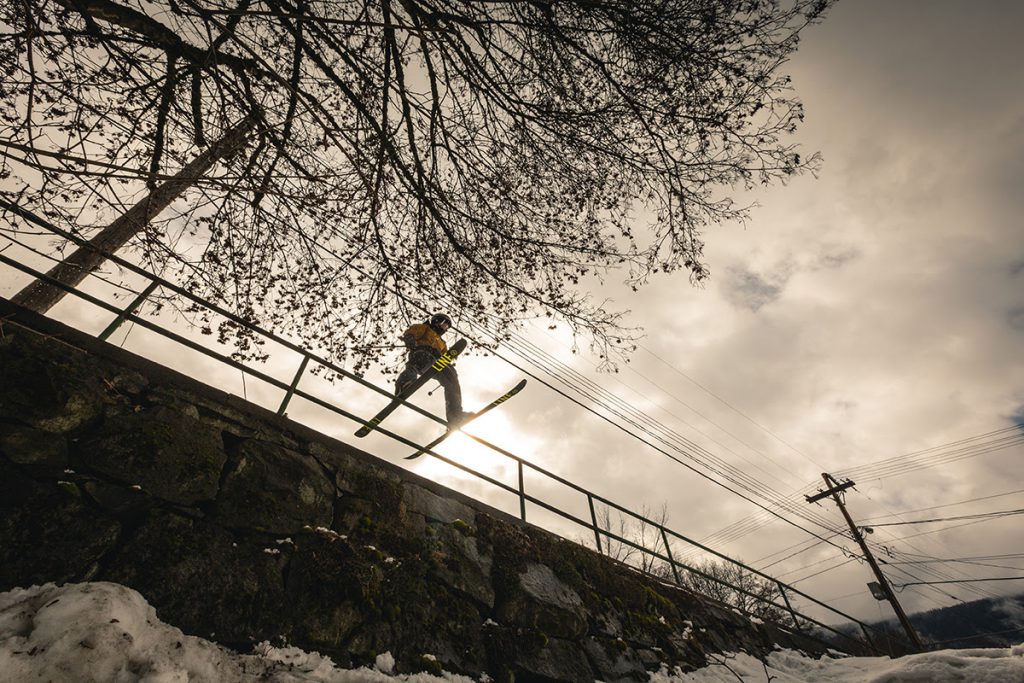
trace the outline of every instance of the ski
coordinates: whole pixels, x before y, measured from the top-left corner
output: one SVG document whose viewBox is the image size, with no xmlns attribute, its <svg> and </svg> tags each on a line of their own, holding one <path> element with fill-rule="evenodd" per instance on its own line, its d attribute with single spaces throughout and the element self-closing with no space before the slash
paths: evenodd
<svg viewBox="0 0 1024 683">
<path fill-rule="evenodd" d="M 457 356 L 467 347 L 466 339 L 459 339 L 433 363 L 431 367 L 407 387 L 400 395 L 396 395 L 394 399 L 372 418 L 363 424 L 355 433 L 355 437 L 364 437 L 374 430 L 385 418 L 397 409 L 400 405 L 437 374 L 453 363 Z"/>
<path fill-rule="evenodd" d="M 510 391 L 486 405 L 467 420 L 455 428 L 450 428 L 443 434 L 411 455 L 404 458 L 407 460 L 412 460 L 419 457 L 429 450 L 433 449 L 447 438 L 454 432 L 478 418 L 489 411 L 513 397 L 525 387 L 527 380 L 523 379 L 514 387 Z"/>
</svg>

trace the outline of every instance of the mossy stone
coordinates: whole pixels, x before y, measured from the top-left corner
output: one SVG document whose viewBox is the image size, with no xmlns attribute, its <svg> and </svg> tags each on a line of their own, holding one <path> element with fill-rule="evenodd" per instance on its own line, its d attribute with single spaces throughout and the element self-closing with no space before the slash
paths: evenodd
<svg viewBox="0 0 1024 683">
<path fill-rule="evenodd" d="M 333 487 L 318 463 L 309 456 L 277 445 L 255 440 L 245 440 L 238 447 L 235 462 L 224 480 L 216 506 L 216 517 L 223 524 L 233 527 L 257 528 L 270 533 L 287 534 L 296 532 L 306 525 L 313 527 L 330 527 L 333 516 Z"/>
<path fill-rule="evenodd" d="M 82 580 L 93 571 L 93 567 L 117 542 L 121 526 L 118 521 L 93 510 L 80 497 L 62 489 L 57 482 L 39 483 L 25 477 L 9 466 L 0 466 L 0 591 L 50 582 L 62 583 Z"/>
<path fill-rule="evenodd" d="M 227 458 L 220 433 L 192 417 L 165 407 L 159 407 L 144 413 L 125 413 L 107 418 L 99 429 L 79 441 L 72 450 L 72 463 L 76 469 L 96 471 L 130 486 L 137 485 L 151 495 L 174 503 L 186 505 L 211 500 L 216 497 L 220 476 Z"/>
<path fill-rule="evenodd" d="M 48 472 L 60 475 L 69 465 L 67 441 L 64 435 L 27 427 L 22 427 L 11 425 L 0 425 L 0 454 L 12 462 L 30 469 L 41 474 Z"/>
<path fill-rule="evenodd" d="M 286 613 L 280 555 L 264 552 L 272 543 L 254 536 L 235 536 L 211 523 L 160 510 L 152 510 L 121 547 L 107 560 L 104 571 L 98 578 L 122 583 L 137 590 L 156 608 L 161 619 L 188 633 L 247 650 L 252 643 L 281 636 L 281 617 Z"/>
</svg>

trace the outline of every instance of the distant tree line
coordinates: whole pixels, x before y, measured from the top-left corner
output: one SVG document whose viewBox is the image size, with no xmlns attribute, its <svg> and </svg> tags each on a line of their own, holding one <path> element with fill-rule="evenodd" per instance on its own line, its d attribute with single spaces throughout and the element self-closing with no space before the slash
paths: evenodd
<svg viewBox="0 0 1024 683">
<path fill-rule="evenodd" d="M 737 565 L 723 560 L 706 560 L 673 568 L 669 562 L 661 558 L 671 556 L 678 561 L 680 548 L 667 549 L 660 527 L 668 527 L 669 517 L 667 505 L 663 505 L 654 511 L 645 504 L 637 516 L 612 511 L 608 506 L 599 506 L 596 511 L 599 529 L 603 532 L 601 552 L 608 556 L 666 581 L 678 584 L 698 594 L 737 609 L 744 614 L 790 627 L 803 626 L 787 608 L 779 585 Z"/>
<path fill-rule="evenodd" d="M 909 615 L 910 621 L 929 649 L 996 648 L 1010 647 L 1024 641 L 1024 595 L 982 599 L 930 610 Z M 877 647 L 884 652 L 897 656 L 914 652 L 914 648 L 898 623 L 894 619 L 870 623 L 873 638 Z M 860 634 L 859 627 L 846 625 L 838 628 L 859 638 Z M 821 632 L 823 639 L 832 640 L 833 635 Z"/>
</svg>

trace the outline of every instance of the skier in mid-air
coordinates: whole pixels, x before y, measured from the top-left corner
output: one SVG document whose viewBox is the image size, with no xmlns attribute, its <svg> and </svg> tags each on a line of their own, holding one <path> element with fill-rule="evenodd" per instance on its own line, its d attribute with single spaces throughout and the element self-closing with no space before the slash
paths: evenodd
<svg viewBox="0 0 1024 683">
<path fill-rule="evenodd" d="M 396 396 L 401 394 L 403 389 L 412 383 L 421 375 L 431 369 L 432 365 L 448 350 L 447 344 L 441 337 L 451 326 L 452 322 L 448 315 L 439 313 L 432 316 L 427 322 L 413 324 L 402 334 L 401 338 L 409 352 L 406 366 L 396 381 Z M 454 364 L 450 364 L 435 374 L 436 378 L 443 388 L 446 408 L 446 418 L 450 427 L 457 427 L 475 415 L 463 410 L 460 384 Z"/>
<path fill-rule="evenodd" d="M 355 436 L 362 438 L 371 433 L 418 389 L 431 379 L 436 379 L 444 389 L 446 407 L 447 431 L 405 458 L 411 461 L 430 451 L 469 421 L 485 414 L 517 395 L 528 384 L 524 378 L 507 392 L 484 406 L 476 413 L 464 411 L 462 407 L 461 392 L 458 376 L 453 364 L 468 344 L 465 339 L 458 339 L 450 349 L 441 337 L 452 325 L 451 320 L 446 314 L 434 314 L 427 322 L 410 325 L 401 337 L 409 353 L 406 367 L 396 380 L 395 397 L 374 416 L 362 422 L 362 426 L 355 432 Z"/>
</svg>

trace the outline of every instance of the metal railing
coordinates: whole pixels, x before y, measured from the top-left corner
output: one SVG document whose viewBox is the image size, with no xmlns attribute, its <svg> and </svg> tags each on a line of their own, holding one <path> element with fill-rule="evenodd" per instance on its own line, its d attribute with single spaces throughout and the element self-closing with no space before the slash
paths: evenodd
<svg viewBox="0 0 1024 683">
<path fill-rule="evenodd" d="M 794 625 L 774 623 L 785 630 L 794 629 L 813 639 L 816 635 L 804 631 L 804 625 L 811 624 L 871 651 L 878 652 L 870 633 L 873 627 L 787 584 L 555 474 L 479 437 L 463 432 L 469 439 L 516 463 L 518 486 L 511 486 L 432 450 L 425 451 L 437 459 L 518 498 L 520 519 L 527 522 L 527 503 L 533 504 L 592 532 L 598 552 L 603 554 L 602 537 L 606 548 L 613 541 L 657 559 L 670 569 L 675 584 L 686 587 L 679 570 L 716 583 L 791 616 Z M 100 251 L 109 261 L 149 281 L 127 306 L 118 307 L 86 292 L 71 287 L 1 253 L 0 262 L 70 293 L 84 301 L 113 313 L 115 317 L 97 337 L 105 341 L 123 322 L 130 321 L 286 392 L 276 412 L 283 415 L 293 397 L 299 397 L 361 425 L 367 423 L 365 419 L 300 388 L 300 381 L 312 361 L 389 399 L 393 398 L 392 393 L 320 356 L 301 347 L 116 255 Z M 283 347 L 299 354 L 301 361 L 290 382 L 285 382 L 134 313 L 158 287 L 165 289 Z M 672 552 L 671 538 L 685 543 L 777 586 L 784 603 L 778 603 L 675 559 Z M 583 519 L 526 491 L 526 471 L 534 472 L 551 481 L 563 485 L 586 498 L 590 519 Z M 656 531 L 662 545 L 649 548 L 599 525 L 595 503 L 599 503 Z M 865 637 L 861 640 L 796 610 L 791 603 L 791 596 L 798 596 L 860 627 Z M 89 242 L 1 198 L 0 207 L 77 245 L 90 247 Z M 374 431 L 407 446 L 418 450 L 421 445 L 378 425 Z M 406 407 L 442 425 L 445 421 L 412 403 L 404 402 Z M 664 582 L 664 577 L 645 572 Z"/>
</svg>

